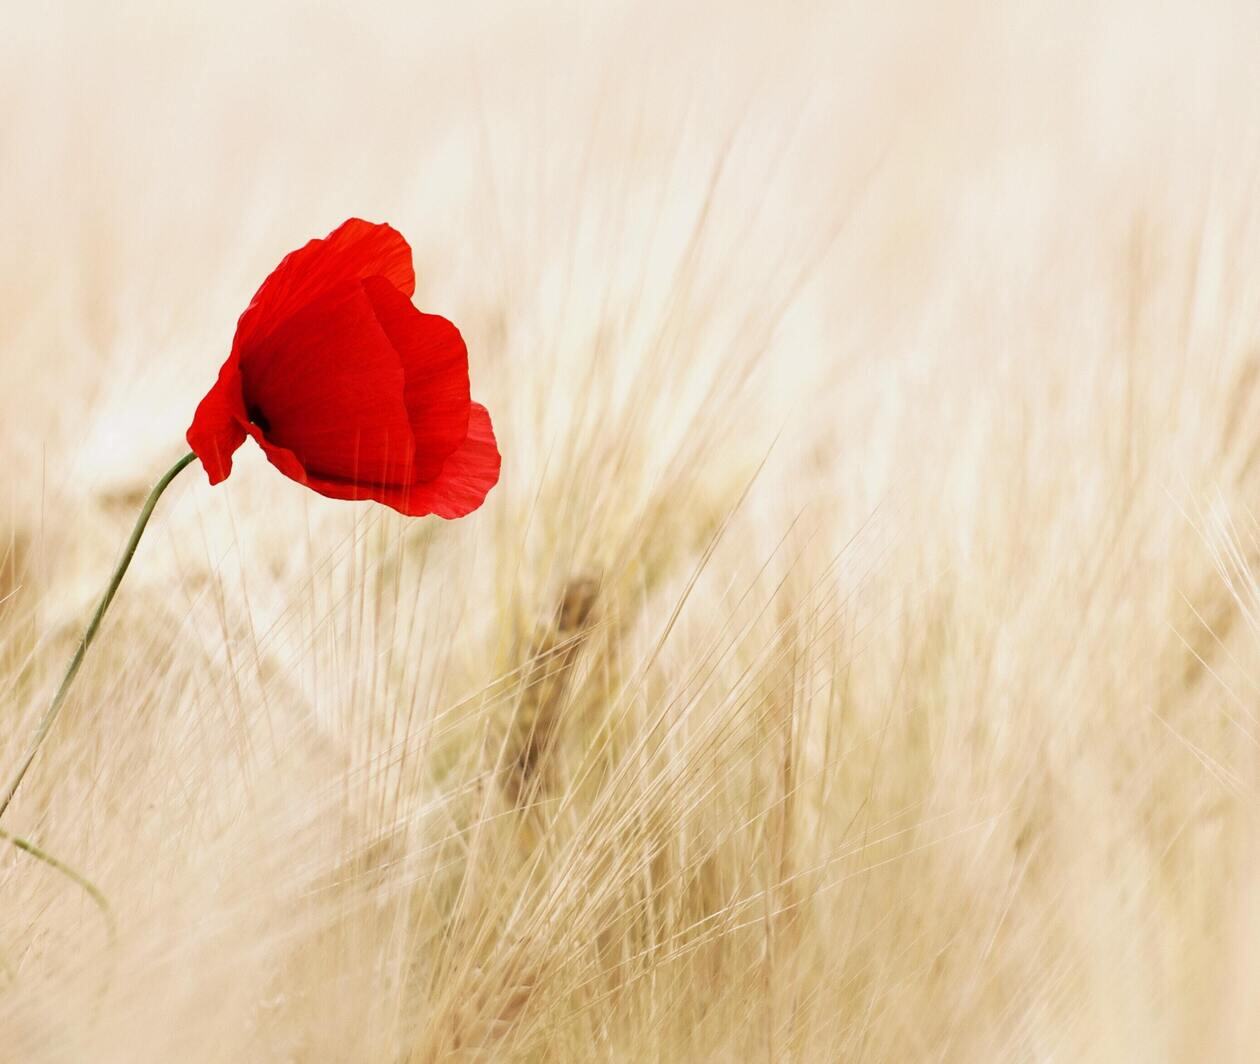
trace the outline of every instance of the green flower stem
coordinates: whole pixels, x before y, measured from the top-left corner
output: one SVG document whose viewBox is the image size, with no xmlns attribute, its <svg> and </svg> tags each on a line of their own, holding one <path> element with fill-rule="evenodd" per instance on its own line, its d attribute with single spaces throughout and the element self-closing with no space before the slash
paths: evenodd
<svg viewBox="0 0 1260 1064">
<path fill-rule="evenodd" d="M 91 899 L 99 909 L 104 919 L 110 943 L 114 944 L 117 940 L 117 930 L 113 914 L 107 899 L 101 890 L 85 877 L 28 840 L 0 829 L 0 840 L 8 841 L 18 849 L 39 860 L 76 883 Z"/>
<path fill-rule="evenodd" d="M 138 517 L 130 537 L 103 596 L 85 632 L 50 705 L 39 722 L 25 760 L 0 799 L 0 818 L 5 813 L 63 706 L 70 688 L 131 563 L 148 522 L 161 495 L 180 472 L 195 460 L 195 454 L 189 453 L 182 458 L 159 480 L 150 493 Z M 64 871 L 64 867 L 50 860 L 41 851 L 27 850 Z"/>
</svg>

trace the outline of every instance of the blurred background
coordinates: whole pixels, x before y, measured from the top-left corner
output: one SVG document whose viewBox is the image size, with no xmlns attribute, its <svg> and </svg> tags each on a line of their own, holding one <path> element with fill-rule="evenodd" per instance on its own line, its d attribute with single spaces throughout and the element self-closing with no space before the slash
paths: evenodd
<svg viewBox="0 0 1260 1064">
<path fill-rule="evenodd" d="M 455 524 L 316 497 L 276 474 L 251 444 L 221 488 L 193 466 L 167 494 L 65 713 L 4 821 L 98 885 L 116 928 L 78 885 L 11 846 L 0 852 L 0 1059 L 17 1061 L 842 1060 L 1252 1060 L 1260 897 L 1256 822 L 1260 283 L 1260 10 L 1247 3 L 386 4 L 231 3 L 51 3 L 7 10 L 0 66 L 0 771 L 14 769 L 150 484 L 184 451 L 183 433 L 229 348 L 236 318 L 282 255 L 353 215 L 394 224 L 415 248 L 418 307 L 453 319 L 469 342 L 474 396 L 491 410 L 504 459 L 503 479 L 480 511 Z"/>
</svg>

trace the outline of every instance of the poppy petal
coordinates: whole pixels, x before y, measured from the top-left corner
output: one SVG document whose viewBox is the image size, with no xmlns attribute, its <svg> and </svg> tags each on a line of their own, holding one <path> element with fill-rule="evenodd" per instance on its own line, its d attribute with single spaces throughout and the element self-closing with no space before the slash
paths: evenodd
<svg viewBox="0 0 1260 1064">
<path fill-rule="evenodd" d="M 469 432 L 464 444 L 449 457 L 441 475 L 433 481 L 406 486 L 378 484 L 328 477 L 308 472 L 293 452 L 265 439 L 257 426 L 250 426 L 250 432 L 263 448 L 269 460 L 280 472 L 317 493 L 333 499 L 354 501 L 371 500 L 379 502 L 409 516 L 435 515 L 447 519 L 460 518 L 477 509 L 498 481 L 501 461 L 488 412 L 482 405 L 472 403 Z"/>
<path fill-rule="evenodd" d="M 365 279 L 363 285 L 379 322 L 398 355 L 406 378 L 403 397 L 412 429 L 415 451 L 415 463 L 412 480 L 431 481 L 439 475 L 446 460 L 468 436 L 470 397 L 467 348 L 457 328 L 444 317 L 420 312 L 405 295 L 380 278 Z"/>
<path fill-rule="evenodd" d="M 258 426 L 251 424 L 246 427 L 248 436 L 252 437 L 262 450 L 268 461 L 279 471 L 289 478 L 304 486 L 309 485 L 310 476 L 294 452 L 269 440 Z M 366 496 L 352 496 L 360 499 Z"/>
<path fill-rule="evenodd" d="M 361 283 L 350 282 L 330 291 L 296 313 L 269 337 L 264 349 L 246 351 L 240 363 L 246 414 L 261 444 L 292 453 L 307 475 L 378 485 L 409 483 L 413 478 L 414 449 L 411 427 L 403 400 L 404 374 L 393 347 L 378 321 Z M 267 451 L 281 472 L 293 475 Z"/>
<path fill-rule="evenodd" d="M 221 482 L 231 473 L 233 455 L 247 437 L 242 424 L 245 410 L 241 392 L 241 378 L 234 359 L 230 358 L 221 369 L 218 380 L 198 406 L 192 423 L 186 434 L 187 443 L 201 461 L 213 486 Z"/>
<path fill-rule="evenodd" d="M 242 353 L 263 341 L 296 312 L 345 282 L 379 276 L 408 297 L 414 293 L 415 281 L 411 249 L 400 233 L 387 224 L 376 224 L 352 217 L 324 238 L 313 240 L 286 256 L 262 284 L 238 321 L 232 351 Z"/>
<path fill-rule="evenodd" d="M 500 475 L 501 459 L 489 414 L 485 407 L 477 403 L 471 403 L 467 438 L 448 458 L 440 474 L 434 480 L 414 485 L 392 498 L 379 497 L 381 501 L 406 514 L 417 516 L 433 514 L 446 519 L 462 517 L 480 507 L 489 491 L 497 484 Z"/>
</svg>

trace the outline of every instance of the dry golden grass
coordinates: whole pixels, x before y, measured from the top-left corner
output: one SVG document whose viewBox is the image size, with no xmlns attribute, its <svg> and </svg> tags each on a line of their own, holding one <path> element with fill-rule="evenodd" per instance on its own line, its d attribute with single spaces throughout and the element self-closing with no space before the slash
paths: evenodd
<svg viewBox="0 0 1260 1064">
<path fill-rule="evenodd" d="M 167 497 L 64 716 L 4 821 L 99 883 L 117 919 L 117 940 L 78 887 L 14 848 L 0 849 L 0 1059 L 7 1061 L 1251 1061 L 1260 1042 L 1260 913 L 1259 528 L 1251 513 L 1260 476 L 1260 22 L 1253 4 L 1121 3 L 791 6 L 775 14 L 720 6 L 412 6 L 32 4 L 7 12 L 0 50 L 0 684 L 0 776 L 15 765 L 149 483 L 182 452 L 182 433 L 227 349 L 236 315 L 280 254 L 353 214 L 394 222 L 416 247 L 419 303 L 459 322 L 506 457 L 502 484 L 474 517 L 451 525 L 318 498 L 276 475 L 252 450 L 221 489 L 190 469 Z"/>
</svg>

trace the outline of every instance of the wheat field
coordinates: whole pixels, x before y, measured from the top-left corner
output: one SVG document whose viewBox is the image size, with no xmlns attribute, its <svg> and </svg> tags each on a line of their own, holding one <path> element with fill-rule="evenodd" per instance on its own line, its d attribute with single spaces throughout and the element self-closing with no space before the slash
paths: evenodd
<svg viewBox="0 0 1260 1064">
<path fill-rule="evenodd" d="M 63 715 L 2 822 L 94 883 L 101 895 L 7 843 L 0 848 L 0 1060 L 20 1062 L 823 1061 L 1248 1061 L 1260 1059 L 1260 652 L 1260 13 L 1253 4 L 947 2 L 890 5 L 153 3 L 8 5 L 0 48 L 0 777 L 14 771 L 150 484 L 186 450 L 182 436 L 254 289 L 284 253 L 353 215 L 395 224 L 416 249 L 417 306 L 451 317 L 469 340 L 474 395 L 494 414 L 504 476 L 481 511 L 452 523 L 320 498 L 276 474 L 251 444 L 227 484 L 211 489 L 196 464 L 168 492 Z"/>
</svg>

